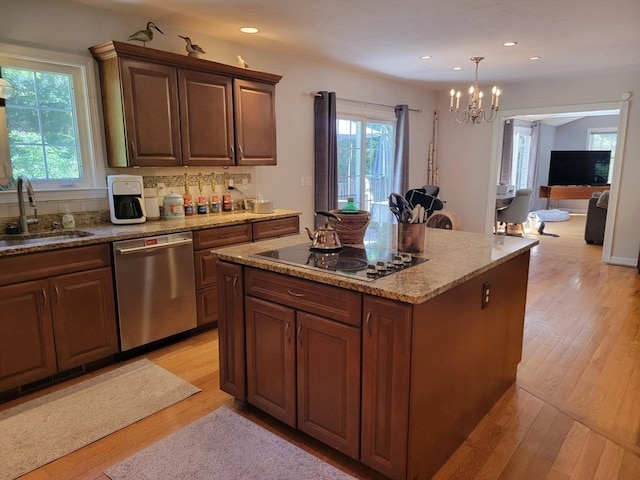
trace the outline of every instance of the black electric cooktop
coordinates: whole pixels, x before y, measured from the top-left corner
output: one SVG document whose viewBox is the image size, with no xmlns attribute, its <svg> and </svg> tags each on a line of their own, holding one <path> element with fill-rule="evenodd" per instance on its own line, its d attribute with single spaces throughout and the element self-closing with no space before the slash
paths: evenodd
<svg viewBox="0 0 640 480">
<path fill-rule="evenodd" d="M 371 281 L 398 272 L 427 261 L 425 258 L 415 257 L 408 254 L 394 253 L 374 254 L 363 248 L 344 246 L 341 250 L 333 252 L 311 251 L 308 245 L 302 244 L 251 254 L 249 256 L 291 265 L 358 279 L 367 281 Z"/>
</svg>

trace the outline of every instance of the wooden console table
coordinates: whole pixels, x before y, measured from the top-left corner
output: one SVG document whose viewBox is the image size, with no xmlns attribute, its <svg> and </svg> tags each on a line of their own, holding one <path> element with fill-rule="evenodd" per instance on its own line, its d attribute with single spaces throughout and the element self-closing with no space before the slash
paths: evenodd
<svg viewBox="0 0 640 480">
<path fill-rule="evenodd" d="M 549 209 L 550 201 L 555 199 L 557 208 L 558 200 L 571 199 L 590 199 L 594 192 L 601 192 L 605 190 L 609 190 L 611 186 L 606 186 L 540 186 L 539 193 L 539 198 L 546 198 L 547 200 L 546 208 Z"/>
</svg>

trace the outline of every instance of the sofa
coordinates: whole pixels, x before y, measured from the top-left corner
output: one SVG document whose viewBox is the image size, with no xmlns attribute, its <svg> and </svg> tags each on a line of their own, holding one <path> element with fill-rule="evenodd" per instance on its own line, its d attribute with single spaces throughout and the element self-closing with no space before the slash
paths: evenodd
<svg viewBox="0 0 640 480">
<path fill-rule="evenodd" d="M 589 200 L 585 228 L 584 236 L 586 243 L 603 245 L 609 194 L 609 190 L 602 192 L 594 192 Z"/>
</svg>

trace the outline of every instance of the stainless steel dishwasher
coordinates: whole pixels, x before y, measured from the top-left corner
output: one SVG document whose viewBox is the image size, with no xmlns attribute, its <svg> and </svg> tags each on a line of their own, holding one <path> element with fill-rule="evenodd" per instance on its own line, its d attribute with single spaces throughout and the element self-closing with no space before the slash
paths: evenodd
<svg viewBox="0 0 640 480">
<path fill-rule="evenodd" d="M 122 241 L 113 243 L 113 251 L 121 350 L 125 351 L 197 327 L 196 310 L 194 265 L 192 233 L 188 232 Z"/>
</svg>

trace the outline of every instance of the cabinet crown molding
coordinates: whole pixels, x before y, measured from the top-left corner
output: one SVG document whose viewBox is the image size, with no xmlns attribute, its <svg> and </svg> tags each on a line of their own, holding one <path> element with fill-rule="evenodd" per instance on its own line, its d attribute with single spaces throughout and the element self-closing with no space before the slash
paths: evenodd
<svg viewBox="0 0 640 480">
<path fill-rule="evenodd" d="M 250 69 L 234 66 L 174 53 L 117 41 L 110 41 L 88 48 L 95 59 L 101 61 L 116 57 L 135 59 L 166 65 L 210 73 L 230 75 L 234 78 L 261 82 L 275 85 L 281 80 L 282 76 Z"/>
</svg>

